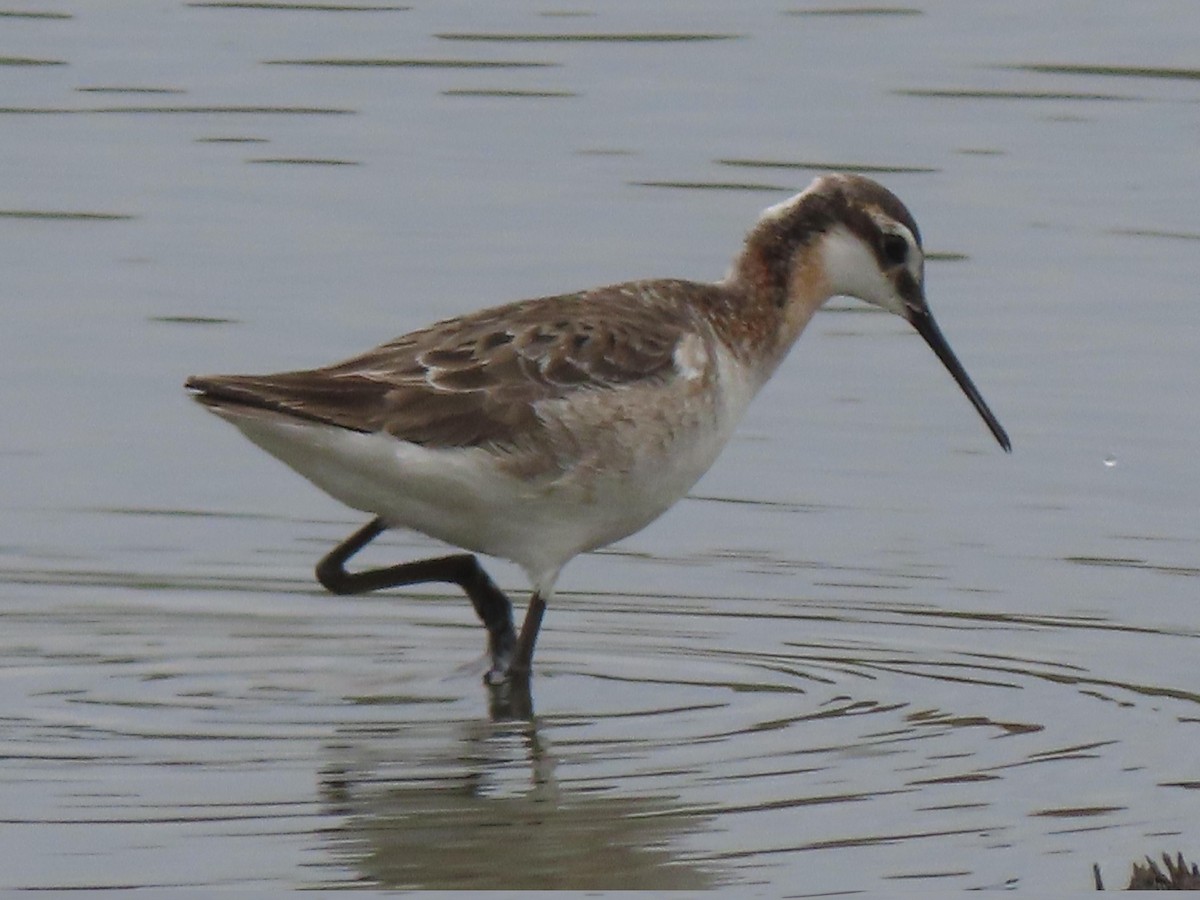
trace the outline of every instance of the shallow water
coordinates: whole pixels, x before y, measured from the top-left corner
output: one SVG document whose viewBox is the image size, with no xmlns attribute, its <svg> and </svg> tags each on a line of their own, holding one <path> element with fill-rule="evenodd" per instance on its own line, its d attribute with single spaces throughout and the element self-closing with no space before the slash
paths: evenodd
<svg viewBox="0 0 1200 900">
<path fill-rule="evenodd" d="M 0 547 L 1 887 L 721 888 L 741 896 L 936 888 L 1090 889 L 1093 861 L 1115 885 L 1142 853 L 1197 849 L 1200 551 L 1195 287 L 1200 271 L 1194 212 L 1197 11 L 1180 3 L 908 4 L 890 9 L 798 4 L 580 5 L 213 3 L 60 3 L 0 10 L 0 262 L 7 300 L 0 335 Z M 434 319 L 491 303 L 640 276 L 720 277 L 754 215 L 830 168 L 872 172 L 910 204 L 926 236 L 930 300 L 949 339 L 1014 439 L 1004 457 L 937 362 L 903 324 L 839 300 L 818 317 L 695 494 L 645 532 L 568 566 L 545 624 L 530 696 L 480 686 L 482 635 L 465 600 L 436 590 L 356 598 L 326 596 L 310 577 L 314 560 L 361 523 L 185 399 L 180 384 L 189 372 L 275 370 L 332 361 Z M 439 551 L 424 538 L 397 533 L 368 554 L 382 563 Z M 526 590 L 515 568 L 488 563 L 505 588 Z"/>
</svg>

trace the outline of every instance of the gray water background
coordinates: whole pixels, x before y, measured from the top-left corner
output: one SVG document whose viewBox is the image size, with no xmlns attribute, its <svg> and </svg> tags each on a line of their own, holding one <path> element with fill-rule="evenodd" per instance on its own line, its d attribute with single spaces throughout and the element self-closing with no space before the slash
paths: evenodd
<svg viewBox="0 0 1200 900">
<path fill-rule="evenodd" d="M 0 9 L 0 763 L 0 887 L 722 888 L 735 896 L 975 888 L 1088 889 L 1094 861 L 1118 884 L 1130 859 L 1167 849 L 1200 854 L 1199 403 L 1199 8 L 1189 2 L 924 2 L 896 8 L 794 3 L 361 3 L 6 3 Z M 673 511 L 639 535 L 569 565 L 543 631 L 530 709 L 516 709 L 478 684 L 482 634 L 463 598 L 438 588 L 356 598 L 328 597 L 310 577 L 314 560 L 362 522 L 188 401 L 181 383 L 190 372 L 269 371 L 328 363 L 433 320 L 495 303 L 643 276 L 720 278 L 757 213 L 831 168 L 873 173 L 910 205 L 925 235 L 929 300 L 953 346 L 1014 439 L 1011 458 L 1000 452 L 936 360 L 902 322 L 838 300 L 816 318 L 715 467 Z M 442 551 L 421 536 L 396 534 L 371 553 L 381 563 Z M 488 562 L 515 597 L 527 588 L 515 567 Z"/>
</svg>

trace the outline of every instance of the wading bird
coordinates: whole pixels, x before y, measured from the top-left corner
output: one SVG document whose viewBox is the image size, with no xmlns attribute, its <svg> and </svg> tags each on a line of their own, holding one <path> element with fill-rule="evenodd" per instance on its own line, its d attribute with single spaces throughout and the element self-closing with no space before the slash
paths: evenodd
<svg viewBox="0 0 1200 900">
<path fill-rule="evenodd" d="M 348 594 L 429 582 L 457 583 L 469 597 L 487 629 L 491 684 L 528 674 L 544 610 L 563 566 L 578 554 L 610 544 L 643 528 L 675 504 L 714 462 L 753 398 L 782 361 L 814 313 L 833 295 L 851 295 L 911 322 L 953 376 L 1006 452 L 1010 441 L 946 342 L 926 305 L 923 286 L 924 255 L 917 225 L 905 206 L 883 186 L 861 176 L 831 173 L 760 215 L 726 277 L 715 284 L 672 279 L 635 281 L 500 306 L 433 324 L 343 362 L 321 368 L 279 374 L 194 376 L 186 382 L 199 401 L 334 498 L 375 518 L 320 560 L 315 575 L 330 592 Z M 385 529 L 410 528 L 468 552 L 356 572 L 346 571 L 346 562 Z M 534 589 L 521 630 L 514 630 L 510 601 L 483 570 L 474 553 L 509 559 L 524 569 Z"/>
</svg>

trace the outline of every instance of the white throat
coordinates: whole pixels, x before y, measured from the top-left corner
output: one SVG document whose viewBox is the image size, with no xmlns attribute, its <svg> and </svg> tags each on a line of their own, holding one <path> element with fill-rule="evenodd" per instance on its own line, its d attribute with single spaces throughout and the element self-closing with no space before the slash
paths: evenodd
<svg viewBox="0 0 1200 900">
<path fill-rule="evenodd" d="M 837 225 L 829 230 L 821 240 L 820 251 L 826 277 L 833 294 L 854 297 L 898 315 L 904 315 L 903 304 L 889 281 L 880 270 L 876 257 L 860 238 L 843 225 Z"/>
</svg>

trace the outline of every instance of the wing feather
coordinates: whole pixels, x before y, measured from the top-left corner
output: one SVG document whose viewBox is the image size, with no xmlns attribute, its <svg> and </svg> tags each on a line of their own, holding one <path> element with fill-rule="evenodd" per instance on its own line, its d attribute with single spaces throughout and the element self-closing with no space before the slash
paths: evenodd
<svg viewBox="0 0 1200 900">
<path fill-rule="evenodd" d="M 580 293 L 519 302 L 439 323 L 404 336 L 351 359 L 318 369 L 259 376 L 207 376 L 190 378 L 187 386 L 200 393 L 199 400 L 214 406 L 239 406 L 268 410 L 361 432 L 384 431 L 407 441 L 439 448 L 514 443 L 537 426 L 537 405 L 578 392 L 613 389 L 639 382 L 675 377 L 674 352 L 681 339 L 703 326 L 682 297 L 690 292 L 714 290 L 714 286 L 679 282 L 652 281 L 627 283 Z"/>
</svg>

